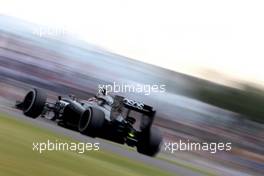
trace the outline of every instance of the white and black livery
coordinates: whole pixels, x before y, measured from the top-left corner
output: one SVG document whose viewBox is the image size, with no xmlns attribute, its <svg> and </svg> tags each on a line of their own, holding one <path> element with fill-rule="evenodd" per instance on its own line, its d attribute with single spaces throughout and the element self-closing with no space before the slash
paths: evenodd
<svg viewBox="0 0 264 176">
<path fill-rule="evenodd" d="M 155 115 L 155 111 L 152 107 L 142 103 L 119 96 L 112 97 L 106 94 L 105 90 L 100 90 L 98 94 L 87 100 L 79 100 L 73 96 L 65 97 L 58 96 L 58 99 L 54 102 L 47 102 L 47 97 L 46 92 L 38 88 L 34 88 L 27 93 L 24 100 L 16 103 L 16 108 L 22 110 L 25 115 L 32 118 L 42 117 L 47 118 L 56 122 L 61 126 L 78 131 L 83 134 L 92 137 L 98 137 L 103 138 L 122 144 L 126 144 L 132 147 L 137 147 L 137 152 L 150 156 L 154 156 L 159 152 L 162 139 L 161 133 L 158 128 L 152 126 Z"/>
</svg>

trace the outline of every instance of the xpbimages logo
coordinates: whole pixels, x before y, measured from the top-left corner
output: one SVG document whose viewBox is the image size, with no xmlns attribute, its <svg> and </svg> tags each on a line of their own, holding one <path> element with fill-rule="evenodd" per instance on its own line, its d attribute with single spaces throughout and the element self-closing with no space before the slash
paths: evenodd
<svg viewBox="0 0 264 176">
<path fill-rule="evenodd" d="M 179 140 L 179 142 L 165 141 L 163 146 L 163 150 L 172 154 L 175 152 L 180 151 L 206 151 L 211 153 L 214 154 L 219 151 L 230 151 L 232 148 L 232 143 L 230 142 L 225 143 L 223 142 L 190 142 L 189 140 L 185 141 Z"/>
<path fill-rule="evenodd" d="M 81 154 L 86 152 L 87 151 L 98 151 L 100 148 L 100 143 L 84 143 L 78 142 L 80 143 L 70 142 L 71 143 L 65 142 L 60 142 L 57 140 L 54 141 L 56 142 L 53 142 L 49 140 L 45 141 L 47 142 L 33 142 L 32 145 L 32 150 L 40 153 L 40 154 L 44 152 L 45 151 L 71 151 L 76 152 Z"/>
<path fill-rule="evenodd" d="M 166 85 L 162 84 L 133 84 L 119 83 L 113 82 L 113 84 L 99 84 L 98 87 L 100 91 L 100 89 L 104 89 L 106 90 L 106 94 L 109 93 L 113 92 L 114 93 L 142 93 L 145 95 L 149 95 L 152 93 L 164 93 L 166 90 Z"/>
</svg>

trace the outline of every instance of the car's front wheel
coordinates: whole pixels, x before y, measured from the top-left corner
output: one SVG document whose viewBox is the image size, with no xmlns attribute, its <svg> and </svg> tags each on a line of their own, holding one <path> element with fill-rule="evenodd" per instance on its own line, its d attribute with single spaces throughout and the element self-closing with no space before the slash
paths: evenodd
<svg viewBox="0 0 264 176">
<path fill-rule="evenodd" d="M 47 96 L 45 92 L 37 88 L 33 88 L 35 89 L 30 90 L 26 95 L 22 103 L 22 108 L 24 115 L 28 116 L 32 118 L 37 118 L 42 112 L 44 108 L 46 102 Z"/>
</svg>

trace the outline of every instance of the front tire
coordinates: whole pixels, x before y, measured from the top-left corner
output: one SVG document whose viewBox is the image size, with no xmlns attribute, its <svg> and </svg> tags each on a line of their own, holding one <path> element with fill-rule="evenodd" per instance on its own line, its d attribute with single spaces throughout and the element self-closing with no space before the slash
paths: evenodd
<svg viewBox="0 0 264 176">
<path fill-rule="evenodd" d="M 159 129 L 155 127 L 152 127 L 149 132 L 144 132 L 141 136 L 141 137 L 138 142 L 137 147 L 137 151 L 142 154 L 147 155 L 152 157 L 156 155 L 160 150 L 160 146 L 162 141 L 162 137 L 161 133 Z"/>
<path fill-rule="evenodd" d="M 80 133 L 87 135 L 91 137 L 95 137 L 100 136 L 105 120 L 105 116 L 104 112 L 99 109 L 91 107 L 86 110 L 85 110 L 80 119 L 78 127 Z"/>
<path fill-rule="evenodd" d="M 47 96 L 45 92 L 37 88 L 35 88 L 33 89 L 27 93 L 23 101 L 23 111 L 24 115 L 25 115 L 32 118 L 37 118 L 42 112 L 44 108 L 46 102 Z"/>
</svg>

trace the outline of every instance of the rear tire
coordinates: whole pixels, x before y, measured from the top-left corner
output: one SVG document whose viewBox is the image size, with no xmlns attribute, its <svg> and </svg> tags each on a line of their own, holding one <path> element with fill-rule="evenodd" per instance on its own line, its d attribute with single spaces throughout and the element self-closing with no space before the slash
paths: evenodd
<svg viewBox="0 0 264 176">
<path fill-rule="evenodd" d="M 86 110 L 85 110 L 80 119 L 78 127 L 79 132 L 83 134 L 87 135 L 91 137 L 95 137 L 100 136 L 105 120 L 105 115 L 103 111 L 99 109 L 91 107 Z"/>
<path fill-rule="evenodd" d="M 28 92 L 25 97 L 23 101 L 23 111 L 24 115 L 25 115 L 32 118 L 37 118 L 42 112 L 44 108 L 46 102 L 47 96 L 45 92 L 39 89 L 35 88 L 34 89 Z"/>
<path fill-rule="evenodd" d="M 159 129 L 155 127 L 152 127 L 149 132 L 144 132 L 138 142 L 137 149 L 138 152 L 152 157 L 156 155 L 160 150 L 160 146 L 162 141 L 162 137 L 161 133 Z"/>
</svg>

